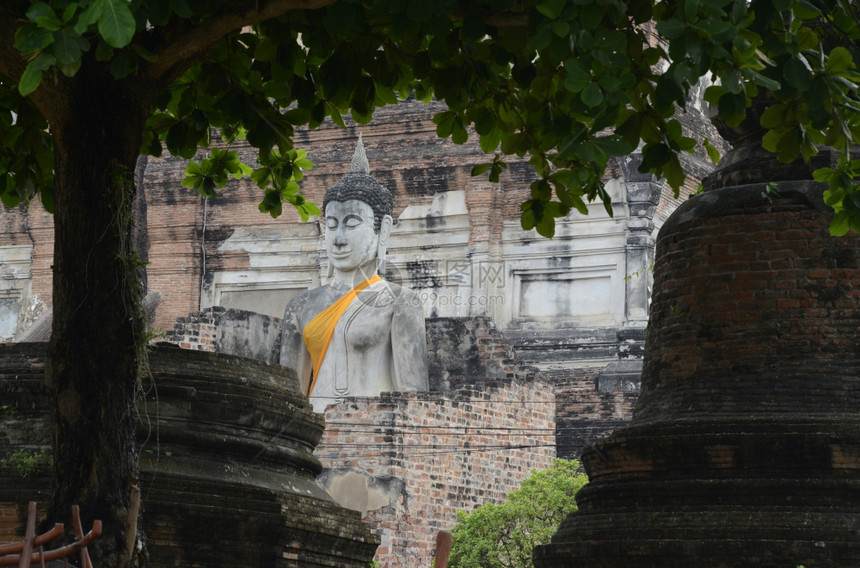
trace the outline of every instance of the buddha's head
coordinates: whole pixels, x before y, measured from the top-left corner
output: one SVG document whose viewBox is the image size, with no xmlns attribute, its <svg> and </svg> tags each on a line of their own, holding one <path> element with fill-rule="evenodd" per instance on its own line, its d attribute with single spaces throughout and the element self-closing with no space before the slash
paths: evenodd
<svg viewBox="0 0 860 568">
<path fill-rule="evenodd" d="M 361 137 L 359 138 L 349 173 L 325 192 L 322 210 L 326 233 L 325 241 L 329 259 L 329 274 L 335 269 L 345 271 L 370 264 L 374 259 L 380 271 L 384 271 L 385 247 L 392 227 L 393 198 L 390 192 L 371 176 Z"/>
</svg>

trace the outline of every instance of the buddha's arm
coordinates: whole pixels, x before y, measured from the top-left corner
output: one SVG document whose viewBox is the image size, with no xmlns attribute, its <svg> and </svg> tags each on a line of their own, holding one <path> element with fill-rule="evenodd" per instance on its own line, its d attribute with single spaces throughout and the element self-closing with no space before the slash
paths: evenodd
<svg viewBox="0 0 860 568">
<path fill-rule="evenodd" d="M 295 310 L 295 302 L 290 302 L 287 307 L 282 321 L 281 344 L 279 361 L 281 365 L 293 368 L 297 373 L 302 393 L 307 396 L 310 379 L 312 364 L 303 340 L 300 325 Z"/>
<path fill-rule="evenodd" d="M 391 329 L 391 333 L 393 360 L 393 382 L 395 391 L 425 391 L 429 389 L 429 385 L 426 352 L 426 335 L 423 311 L 417 297 L 410 291 L 404 290 L 395 303 Z"/>
</svg>

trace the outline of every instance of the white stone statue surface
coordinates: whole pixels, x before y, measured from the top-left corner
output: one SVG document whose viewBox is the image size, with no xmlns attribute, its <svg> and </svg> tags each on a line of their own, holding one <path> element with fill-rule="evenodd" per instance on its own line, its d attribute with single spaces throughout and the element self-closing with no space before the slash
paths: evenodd
<svg viewBox="0 0 860 568">
<path fill-rule="evenodd" d="M 378 273 L 384 270 L 385 249 L 392 227 L 393 197 L 369 173 L 369 167 L 360 137 L 349 173 L 325 193 L 322 210 L 330 283 L 300 294 L 290 301 L 285 310 L 281 340 L 280 364 L 296 368 L 303 392 L 308 395 L 316 412 L 323 412 L 326 406 L 345 396 L 377 396 L 383 392 L 428 390 L 424 317 L 419 297 L 415 292 L 384 280 Z"/>
</svg>

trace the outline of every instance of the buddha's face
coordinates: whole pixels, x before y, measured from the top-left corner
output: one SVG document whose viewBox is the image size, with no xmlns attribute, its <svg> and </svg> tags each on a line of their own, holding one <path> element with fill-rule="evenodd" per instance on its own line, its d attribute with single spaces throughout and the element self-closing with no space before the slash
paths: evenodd
<svg viewBox="0 0 860 568">
<path fill-rule="evenodd" d="M 379 236 L 374 230 L 374 215 L 371 206 L 359 200 L 348 200 L 344 202 L 331 201 L 325 206 L 324 219 L 326 228 L 325 240 L 329 261 L 335 270 L 348 272 L 367 265 L 372 266 L 374 273 Z"/>
</svg>

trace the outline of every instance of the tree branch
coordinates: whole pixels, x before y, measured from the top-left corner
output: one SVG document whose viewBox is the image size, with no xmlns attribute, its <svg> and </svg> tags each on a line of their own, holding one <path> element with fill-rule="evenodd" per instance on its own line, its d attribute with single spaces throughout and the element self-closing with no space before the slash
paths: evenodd
<svg viewBox="0 0 860 568">
<path fill-rule="evenodd" d="M 158 60 L 148 66 L 144 73 L 148 79 L 166 82 L 171 82 L 181 76 L 187 68 L 210 48 L 228 34 L 241 29 L 284 14 L 293 10 L 308 9 L 317 9 L 333 4 L 335 0 L 271 0 L 267 2 L 242 2 L 235 11 L 223 13 L 205 21 L 186 32 L 179 33 L 155 51 Z"/>
</svg>

